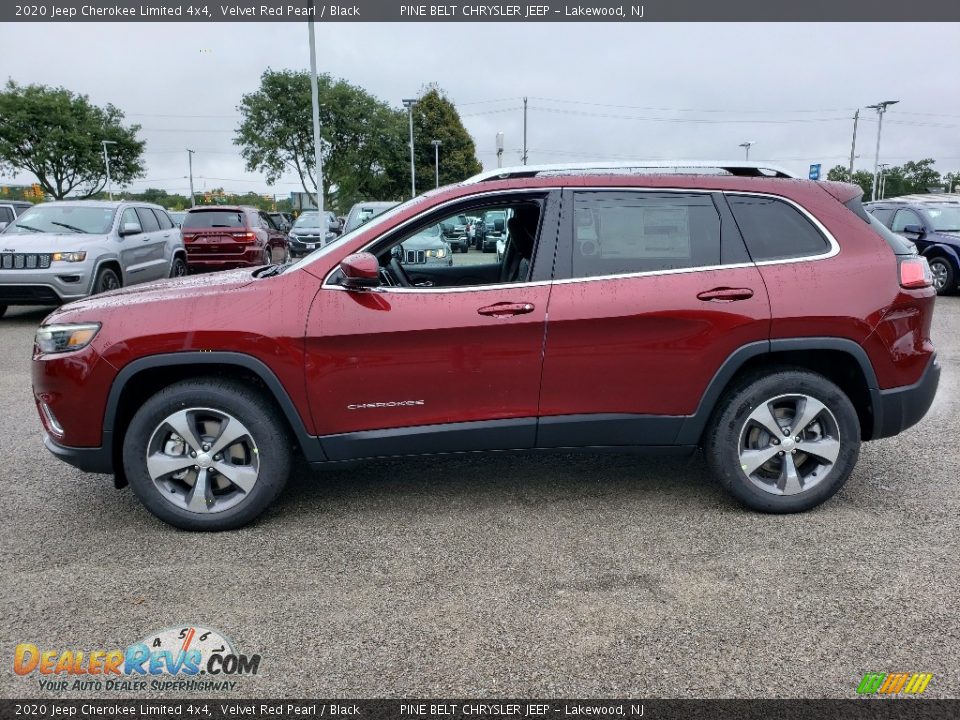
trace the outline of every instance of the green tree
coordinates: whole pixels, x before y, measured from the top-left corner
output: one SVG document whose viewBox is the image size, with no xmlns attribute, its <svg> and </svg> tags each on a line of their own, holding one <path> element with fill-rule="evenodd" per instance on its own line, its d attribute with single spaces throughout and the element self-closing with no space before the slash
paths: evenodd
<svg viewBox="0 0 960 720">
<path fill-rule="evenodd" d="M 852 178 L 847 167 L 838 165 L 830 169 L 827 175 L 827 180 L 857 184 L 862 188 L 864 198 L 869 199 L 871 195 L 873 183 L 873 177 L 871 173 L 864 170 L 854 171 Z"/>
<path fill-rule="evenodd" d="M 325 206 L 331 204 L 331 186 L 338 186 L 336 194 L 337 207 L 341 212 L 357 201 L 367 199 L 387 200 L 399 198 L 403 193 L 405 136 L 404 115 L 358 87 L 324 73 L 318 79 Z M 305 192 L 316 192 L 310 82 L 309 73 L 289 70 L 276 71 L 269 69 L 262 74 L 260 88 L 255 92 L 244 95 L 238 108 L 242 117 L 233 142 L 240 147 L 248 170 L 263 172 L 269 184 L 276 182 L 284 172 L 295 171 Z"/>
<path fill-rule="evenodd" d="M 932 188 L 938 188 L 942 186 L 942 180 L 939 172 L 933 169 L 934 161 L 931 157 L 917 161 L 910 161 L 906 163 L 899 169 L 908 188 L 906 192 L 915 193 L 923 193 Z"/>
<path fill-rule="evenodd" d="M 111 178 L 120 186 L 144 174 L 142 156 L 145 143 L 137 138 L 140 125 L 123 126 L 123 111 L 110 104 L 101 108 L 91 104 L 87 96 L 76 94 L 64 88 L 52 88 L 35 84 L 21 86 L 10 79 L 0 94 L 0 172 L 28 172 L 34 175 L 42 189 L 56 200 L 71 194 L 79 198 L 90 198 L 106 186 L 106 177 L 101 140 L 108 140 L 117 143 L 109 146 Z"/>
<path fill-rule="evenodd" d="M 951 192 L 960 193 L 960 172 L 952 172 L 944 175 L 944 184 L 946 192 Z"/>
<path fill-rule="evenodd" d="M 414 149 L 418 193 L 435 187 L 435 153 L 432 139 L 441 141 L 439 152 L 439 185 L 459 182 L 481 171 L 483 167 L 476 156 L 476 148 L 472 138 L 466 130 L 455 107 L 446 97 L 442 90 L 431 85 L 420 98 L 414 109 Z"/>
</svg>

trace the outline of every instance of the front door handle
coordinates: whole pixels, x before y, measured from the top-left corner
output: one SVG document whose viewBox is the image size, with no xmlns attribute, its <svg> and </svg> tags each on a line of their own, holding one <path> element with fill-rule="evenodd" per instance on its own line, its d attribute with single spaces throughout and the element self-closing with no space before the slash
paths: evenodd
<svg viewBox="0 0 960 720">
<path fill-rule="evenodd" d="M 505 317 L 531 313 L 536 307 L 531 303 L 516 303 L 502 302 L 479 308 L 477 312 L 482 315 L 497 317 Z"/>
<path fill-rule="evenodd" d="M 739 288 L 720 287 L 698 293 L 697 298 L 704 301 L 721 302 L 730 302 L 749 299 L 754 295 L 753 291 L 748 288 Z"/>
</svg>

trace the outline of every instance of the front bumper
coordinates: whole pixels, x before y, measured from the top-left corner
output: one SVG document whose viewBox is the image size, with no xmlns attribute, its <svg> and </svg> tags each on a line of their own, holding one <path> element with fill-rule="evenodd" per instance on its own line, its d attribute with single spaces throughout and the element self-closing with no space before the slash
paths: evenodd
<svg viewBox="0 0 960 720">
<path fill-rule="evenodd" d="M 912 385 L 884 390 L 878 390 L 873 393 L 874 415 L 874 430 L 872 439 L 877 439 L 894 436 L 916 424 L 925 416 L 932 404 L 937 391 L 941 372 L 941 366 L 935 354 L 918 381 Z"/>
<path fill-rule="evenodd" d="M 86 297 L 89 293 L 92 282 L 93 266 L 88 263 L 55 263 L 53 268 L 39 270 L 8 270 L 0 271 L 0 305 L 58 305 Z"/>
<path fill-rule="evenodd" d="M 55 441 L 49 434 L 45 434 L 43 441 L 48 450 L 59 459 L 85 472 L 94 473 L 112 474 L 114 472 L 111 447 L 81 448 L 65 446 Z"/>
</svg>

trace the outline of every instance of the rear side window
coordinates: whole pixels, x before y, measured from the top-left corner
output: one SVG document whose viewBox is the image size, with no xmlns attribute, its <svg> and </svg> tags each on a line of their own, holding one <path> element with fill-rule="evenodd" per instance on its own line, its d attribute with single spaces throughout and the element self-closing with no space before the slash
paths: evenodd
<svg viewBox="0 0 960 720">
<path fill-rule="evenodd" d="M 136 208 L 136 212 L 140 220 L 140 222 L 143 232 L 153 232 L 159 230 L 160 226 L 156 218 L 151 209 L 147 208 Z"/>
<path fill-rule="evenodd" d="M 14 213 L 12 209 L 8 207 L 0 207 L 0 222 L 6 222 L 8 223 L 14 221 Z"/>
<path fill-rule="evenodd" d="M 875 208 L 871 207 L 867 211 L 879 220 L 883 224 L 889 227 L 895 210 L 891 208 Z"/>
<path fill-rule="evenodd" d="M 573 276 L 580 277 L 662 271 L 720 264 L 720 217 L 709 195 L 688 194 L 627 193 L 614 191 L 576 192 L 574 202 Z"/>
<path fill-rule="evenodd" d="M 727 197 L 733 214 L 753 260 L 757 261 L 788 259 L 818 255 L 829 251 L 829 243 L 803 213 L 787 202 L 773 198 L 731 195 Z"/>
<path fill-rule="evenodd" d="M 200 229 L 221 227 L 234 228 L 242 228 L 246 227 L 243 213 L 239 211 L 215 210 L 189 211 L 184 219 L 183 228 Z"/>
<path fill-rule="evenodd" d="M 159 223 L 160 228 L 165 230 L 173 228 L 173 223 L 165 211 L 161 210 L 154 209 L 153 211 Z"/>
</svg>

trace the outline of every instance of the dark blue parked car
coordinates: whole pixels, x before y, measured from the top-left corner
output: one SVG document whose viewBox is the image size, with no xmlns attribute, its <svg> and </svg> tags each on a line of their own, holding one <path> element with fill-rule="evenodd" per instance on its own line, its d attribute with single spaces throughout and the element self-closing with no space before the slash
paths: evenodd
<svg viewBox="0 0 960 720">
<path fill-rule="evenodd" d="M 960 195 L 924 196 L 903 197 L 864 204 L 864 208 L 891 230 L 916 244 L 919 253 L 928 259 L 937 292 L 942 295 L 952 294 L 956 292 L 960 283 Z"/>
</svg>

